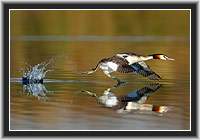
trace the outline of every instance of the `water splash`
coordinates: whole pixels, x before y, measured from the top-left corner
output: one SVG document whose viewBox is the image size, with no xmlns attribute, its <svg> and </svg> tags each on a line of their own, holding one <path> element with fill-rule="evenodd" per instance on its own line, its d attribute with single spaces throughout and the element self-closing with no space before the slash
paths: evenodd
<svg viewBox="0 0 200 140">
<path fill-rule="evenodd" d="M 66 54 L 62 54 L 57 56 L 53 58 L 52 58 L 48 61 L 44 61 L 39 64 L 36 65 L 32 67 L 30 64 L 27 68 L 26 66 L 26 70 L 24 69 L 22 69 L 23 73 L 22 83 L 24 84 L 37 83 L 43 83 L 43 79 L 44 79 L 47 73 L 47 72 L 54 71 L 54 69 L 45 70 L 46 68 L 50 63 L 59 59 Z"/>
<path fill-rule="evenodd" d="M 40 100 L 50 101 L 49 97 L 47 97 L 45 93 L 54 93 L 51 91 L 46 90 L 45 85 L 41 83 L 33 83 L 31 84 L 24 84 L 23 87 L 23 92 L 26 93 L 28 94 L 26 95 L 32 95 L 36 97 L 38 97 L 39 101 Z"/>
<path fill-rule="evenodd" d="M 31 94 L 36 97 L 40 96 L 44 96 L 43 97 L 47 95 L 44 93 L 52 93 L 52 91 L 50 91 L 46 90 L 45 85 L 41 83 L 36 84 L 34 83 L 30 84 L 27 84 L 23 86 L 23 92 L 28 93 L 26 94 Z"/>
<path fill-rule="evenodd" d="M 23 77 L 22 80 L 23 84 L 30 83 L 42 83 L 44 78 L 47 73 L 47 72 L 52 71 L 55 69 L 50 69 L 45 71 L 46 66 L 51 63 L 50 62 L 50 61 L 47 63 L 43 62 L 34 66 L 34 67 L 29 66 L 29 69 L 27 66 L 27 74 L 24 69 L 23 73 Z"/>
</svg>

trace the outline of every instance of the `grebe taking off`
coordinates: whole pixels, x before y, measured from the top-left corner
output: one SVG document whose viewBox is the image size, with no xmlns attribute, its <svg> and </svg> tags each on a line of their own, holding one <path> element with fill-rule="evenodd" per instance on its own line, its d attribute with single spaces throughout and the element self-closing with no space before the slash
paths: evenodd
<svg viewBox="0 0 200 140">
<path fill-rule="evenodd" d="M 161 77 L 151 70 L 148 65 L 146 65 L 143 61 L 149 60 L 152 59 L 171 60 L 176 60 L 171 58 L 163 54 L 154 54 L 146 56 L 140 55 L 133 53 L 121 53 L 109 58 L 102 59 L 92 71 L 87 71 L 80 74 L 85 75 L 93 73 L 98 69 L 98 67 L 102 69 L 104 73 L 105 74 L 109 77 L 119 82 L 121 82 L 118 78 L 110 74 L 111 73 L 116 71 L 122 73 L 128 73 L 133 72 L 137 74 L 141 75 L 148 78 L 152 80 L 157 80 L 161 79 Z"/>
</svg>

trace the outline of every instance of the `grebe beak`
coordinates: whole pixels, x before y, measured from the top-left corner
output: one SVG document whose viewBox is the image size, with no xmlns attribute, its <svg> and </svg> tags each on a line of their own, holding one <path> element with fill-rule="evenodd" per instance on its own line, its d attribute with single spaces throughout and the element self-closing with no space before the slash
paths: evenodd
<svg viewBox="0 0 200 140">
<path fill-rule="evenodd" d="M 167 57 L 166 59 L 169 60 L 175 61 L 175 59 Z"/>
</svg>

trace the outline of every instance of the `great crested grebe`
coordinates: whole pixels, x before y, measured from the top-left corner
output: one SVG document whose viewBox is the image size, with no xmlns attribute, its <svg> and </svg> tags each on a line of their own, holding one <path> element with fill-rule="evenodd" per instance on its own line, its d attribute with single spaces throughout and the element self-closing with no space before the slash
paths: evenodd
<svg viewBox="0 0 200 140">
<path fill-rule="evenodd" d="M 161 86 L 161 85 L 157 83 L 153 83 L 140 89 L 134 91 L 126 95 L 117 96 L 111 91 L 117 88 L 120 84 L 119 82 L 118 84 L 104 91 L 102 96 L 97 96 L 97 94 L 86 90 L 81 90 L 80 92 L 89 94 L 90 96 L 95 97 L 99 104 L 103 107 L 110 108 L 117 111 L 122 113 L 125 112 L 132 112 L 137 110 L 146 111 L 151 111 L 161 113 L 165 113 L 167 112 L 169 108 L 166 106 L 161 106 L 150 104 L 145 104 L 149 96 L 159 89 Z"/>
<path fill-rule="evenodd" d="M 133 72 L 137 74 L 141 75 L 148 78 L 152 80 L 157 80 L 161 79 L 161 77 L 151 70 L 148 65 L 146 65 L 143 61 L 149 60 L 152 59 L 171 60 L 176 60 L 171 58 L 163 54 L 154 54 L 145 56 L 136 54 L 134 53 L 121 53 L 109 58 L 102 59 L 96 66 L 95 68 L 90 71 L 84 72 L 80 74 L 85 75 L 93 73 L 96 71 L 97 71 L 98 67 L 102 69 L 104 73 L 105 74 L 109 77 L 119 82 L 122 82 L 118 78 L 110 74 L 111 73 L 116 71 L 122 73 L 128 73 Z"/>
</svg>

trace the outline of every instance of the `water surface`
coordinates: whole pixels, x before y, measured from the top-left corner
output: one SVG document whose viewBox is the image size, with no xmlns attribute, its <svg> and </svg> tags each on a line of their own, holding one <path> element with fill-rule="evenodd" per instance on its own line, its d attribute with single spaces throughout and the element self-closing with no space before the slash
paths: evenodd
<svg viewBox="0 0 200 140">
<path fill-rule="evenodd" d="M 35 42 L 25 42 L 22 44 L 19 42 L 10 42 L 16 44 L 11 49 L 11 58 L 11 80 L 10 105 L 11 111 L 10 126 L 11 130 L 86 130 L 161 130 L 186 130 L 190 129 L 190 78 L 189 59 L 182 56 L 189 55 L 188 42 L 173 42 L 173 44 L 168 42 L 162 42 L 162 48 L 159 43 L 125 43 L 105 42 L 101 43 L 93 42 L 94 43 L 84 42 L 63 43 L 57 42 L 42 42 L 42 44 Z M 164 51 L 167 55 L 176 59 L 174 62 L 170 61 L 152 60 L 146 63 L 163 78 L 159 83 L 163 86 L 149 97 L 146 103 L 151 104 L 169 106 L 171 109 L 163 115 L 153 112 L 137 111 L 130 113 L 119 113 L 111 109 L 101 107 L 95 99 L 89 95 L 78 92 L 83 89 L 93 92 L 100 96 L 106 89 L 114 86 L 116 82 L 104 75 L 100 69 L 94 74 L 84 76 L 80 76 L 77 72 L 81 72 L 89 70 L 94 67 L 100 59 L 112 56 L 119 52 L 135 51 L 139 54 L 150 54 Z M 27 90 L 23 91 L 23 86 L 21 82 L 22 72 L 18 70 L 27 67 L 25 63 L 35 65 L 45 60 L 49 60 L 59 54 L 60 50 L 65 54 L 59 59 L 54 61 L 46 67 L 55 70 L 47 73 L 44 81 L 44 85 L 47 91 L 44 91 L 44 95 L 40 94 L 35 95 Z M 112 73 L 122 80 L 127 82 L 127 84 L 122 84 L 112 92 L 116 95 L 125 95 L 135 90 L 137 90 L 154 82 L 133 73 L 126 74 Z M 28 48 L 24 55 L 20 51 Z M 174 52 L 174 48 L 183 50 L 178 52 Z"/>
<path fill-rule="evenodd" d="M 144 11 L 136 10 L 128 11 L 113 10 L 95 11 L 76 11 L 64 10 L 56 11 L 12 10 L 10 14 L 11 16 L 10 30 L 11 34 L 10 51 L 10 129 L 13 130 L 190 130 L 190 44 L 189 35 L 190 31 L 189 24 L 190 15 L 188 10 L 148 10 Z M 139 75 L 131 73 L 128 74 L 112 73 L 123 81 L 128 81 L 111 91 L 115 96 L 123 96 L 156 82 L 162 86 L 151 94 L 146 101 L 145 104 L 170 107 L 166 113 L 162 114 L 150 111 L 133 111 L 130 113 L 120 112 L 106 107 L 102 107 L 94 97 L 80 91 L 84 90 L 94 93 L 98 96 L 102 96 L 105 90 L 116 85 L 116 83 L 113 79 L 109 78 L 100 70 L 90 75 L 81 76 L 77 73 L 90 70 L 95 67 L 99 60 L 124 52 L 131 52 L 143 55 L 162 53 L 175 59 L 174 61 L 151 60 L 146 62 L 152 70 L 163 78 L 159 81 L 152 81 Z M 31 65 L 32 67 L 43 62 L 47 62 L 53 58 L 56 58 L 47 66 L 45 70 L 54 70 L 48 72 L 45 77 L 43 84 L 23 85 L 21 81 L 23 74 L 23 70 Z"/>
</svg>

